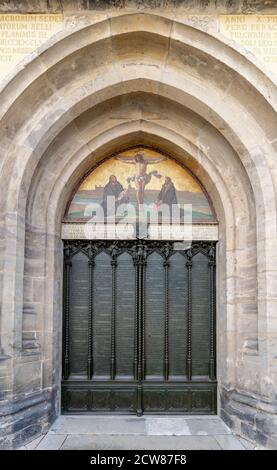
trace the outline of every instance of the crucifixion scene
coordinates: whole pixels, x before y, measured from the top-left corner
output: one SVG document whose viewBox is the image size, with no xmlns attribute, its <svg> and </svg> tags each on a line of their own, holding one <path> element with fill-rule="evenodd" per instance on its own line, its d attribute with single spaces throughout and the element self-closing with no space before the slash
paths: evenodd
<svg viewBox="0 0 277 470">
<path fill-rule="evenodd" d="M 172 159 L 152 149 L 141 147 L 136 147 L 112 156 L 94 169 L 89 174 L 82 182 L 73 197 L 67 212 L 67 219 L 83 219 L 87 217 L 86 207 L 91 203 L 99 205 L 103 210 L 107 222 L 122 217 L 122 207 L 128 205 L 133 207 L 132 219 L 142 212 L 155 213 L 166 204 L 171 212 L 172 207 L 182 207 L 187 204 L 192 204 L 192 216 L 193 222 L 214 221 L 214 215 L 207 198 L 197 180 L 182 166 Z"/>
<path fill-rule="evenodd" d="M 146 156 L 144 150 L 139 150 L 135 155 L 128 157 L 128 155 L 121 156 L 115 157 L 120 161 L 128 164 L 135 165 L 135 174 L 127 178 L 127 182 L 130 188 L 133 181 L 136 191 L 136 200 L 139 207 L 144 203 L 145 188 L 148 183 L 149 184 L 153 176 L 154 177 L 160 179 L 162 178 L 162 175 L 155 169 L 151 171 L 147 172 L 147 167 L 150 165 L 156 164 L 164 160 L 165 157 L 161 156 L 151 158 Z"/>
</svg>

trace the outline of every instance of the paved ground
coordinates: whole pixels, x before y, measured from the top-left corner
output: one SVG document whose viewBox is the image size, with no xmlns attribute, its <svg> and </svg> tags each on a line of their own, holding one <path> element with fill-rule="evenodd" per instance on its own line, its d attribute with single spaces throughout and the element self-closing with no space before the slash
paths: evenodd
<svg viewBox="0 0 277 470">
<path fill-rule="evenodd" d="M 115 450 L 124 450 L 128 449 L 143 450 L 151 449 L 160 450 L 239 450 L 254 449 L 253 445 L 245 440 L 234 436 L 230 430 L 219 417 L 215 416 L 184 417 L 144 416 L 140 418 L 127 416 L 101 416 L 60 416 L 55 422 L 47 434 L 41 436 L 20 449 L 25 450 L 102 450 L 106 449 Z"/>
</svg>

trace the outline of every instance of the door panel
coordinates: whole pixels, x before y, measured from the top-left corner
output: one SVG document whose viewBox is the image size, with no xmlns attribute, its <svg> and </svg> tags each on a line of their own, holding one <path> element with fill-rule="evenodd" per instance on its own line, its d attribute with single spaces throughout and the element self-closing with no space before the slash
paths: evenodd
<svg viewBox="0 0 277 470">
<path fill-rule="evenodd" d="M 186 379 L 187 338 L 188 309 L 187 300 L 187 293 L 188 283 L 187 270 L 185 264 L 186 261 L 183 255 L 177 252 L 170 258 L 169 271 L 169 284 L 168 288 L 169 294 L 169 372 L 169 378 L 173 380 L 178 379 Z"/>
<path fill-rule="evenodd" d="M 115 324 L 116 336 L 115 340 L 116 362 L 116 379 L 134 379 L 134 358 L 135 336 L 135 287 L 135 274 L 132 256 L 125 252 L 117 257 L 116 278 L 116 317 Z"/>
<path fill-rule="evenodd" d="M 210 338 L 209 315 L 209 309 L 206 308 L 209 304 L 209 259 L 203 253 L 199 252 L 193 257 L 192 272 L 192 284 L 191 288 L 192 292 L 191 296 L 192 324 L 192 375 L 209 377 L 209 356 Z"/>
<path fill-rule="evenodd" d="M 175 250 L 173 242 L 135 241 L 73 241 L 65 242 L 63 356 L 62 409 L 64 413 L 116 412 L 121 413 L 216 413 L 215 349 L 215 243 L 194 242 L 189 250 Z"/>
<path fill-rule="evenodd" d="M 94 257 L 93 278 L 94 281 L 93 286 L 93 338 L 92 342 L 93 352 L 93 379 L 110 379 L 111 363 L 111 321 L 112 285 L 111 260 L 109 256 L 105 252 L 101 252 Z"/>
<path fill-rule="evenodd" d="M 157 379 L 161 380 L 164 376 L 164 332 L 165 328 L 164 317 L 164 278 L 163 257 L 155 251 L 147 257 L 147 263 L 145 269 L 145 297 L 144 320 L 144 338 L 145 350 L 144 354 L 145 358 L 145 380 Z"/>
<path fill-rule="evenodd" d="M 75 262 L 72 265 L 72 269 L 70 281 L 70 311 L 71 313 L 69 319 L 69 344 L 70 342 L 69 352 L 70 374 L 72 377 L 77 376 L 86 376 L 87 372 L 87 343 L 88 321 L 88 310 L 89 288 L 88 263 L 87 257 L 82 251 L 76 254 Z"/>
</svg>

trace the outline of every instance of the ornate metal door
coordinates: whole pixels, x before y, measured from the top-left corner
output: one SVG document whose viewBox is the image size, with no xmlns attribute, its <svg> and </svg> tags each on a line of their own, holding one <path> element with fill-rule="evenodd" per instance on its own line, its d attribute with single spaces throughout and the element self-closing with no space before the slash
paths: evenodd
<svg viewBox="0 0 277 470">
<path fill-rule="evenodd" d="M 66 241 L 64 245 L 64 307 L 62 409 L 64 413 L 96 412 L 149 413 L 216 413 L 215 326 L 215 243 L 194 242 L 189 250 L 177 250 L 172 242 L 138 241 L 73 241 Z"/>
</svg>

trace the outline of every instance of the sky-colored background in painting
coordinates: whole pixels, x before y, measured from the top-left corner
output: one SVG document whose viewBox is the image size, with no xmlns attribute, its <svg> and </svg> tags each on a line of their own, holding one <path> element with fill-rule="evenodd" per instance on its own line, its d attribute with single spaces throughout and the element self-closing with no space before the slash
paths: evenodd
<svg viewBox="0 0 277 470">
<path fill-rule="evenodd" d="M 146 190 L 153 189 L 159 191 L 164 181 L 164 176 L 169 176 L 174 183 L 176 190 L 198 192 L 202 192 L 201 188 L 194 178 L 179 165 L 172 160 L 150 149 L 142 149 L 145 157 L 150 160 L 163 157 L 165 159 L 159 163 L 149 164 L 147 168 L 147 172 L 155 170 L 162 175 L 161 179 L 152 177 L 150 182 L 146 185 Z M 79 191 L 86 190 L 94 190 L 96 185 L 104 187 L 108 181 L 110 175 L 114 174 L 125 189 L 127 185 L 126 177 L 131 176 L 135 173 L 135 165 L 127 162 L 123 162 L 115 157 L 112 157 L 95 169 L 83 182 L 79 187 Z M 139 149 L 137 148 L 120 153 L 120 157 L 126 158 L 130 157 L 134 158 Z"/>
</svg>

